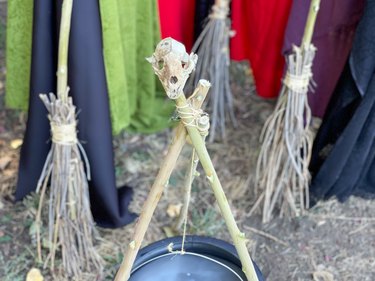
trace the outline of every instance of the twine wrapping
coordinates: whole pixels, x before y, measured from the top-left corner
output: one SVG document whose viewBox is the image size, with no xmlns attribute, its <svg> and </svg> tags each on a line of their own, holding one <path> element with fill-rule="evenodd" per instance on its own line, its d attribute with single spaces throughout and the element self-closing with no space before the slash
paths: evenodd
<svg viewBox="0 0 375 281">
<path fill-rule="evenodd" d="M 291 90 L 297 93 L 304 94 L 305 94 L 309 87 L 310 81 L 311 77 L 312 79 L 311 65 L 307 65 L 309 66 L 306 66 L 306 71 L 303 71 L 303 73 L 299 75 L 291 74 L 288 70 L 283 81 L 286 87 L 287 87 Z"/>
<path fill-rule="evenodd" d="M 227 19 L 227 17 L 229 13 L 229 9 L 228 5 L 221 5 L 214 4 L 212 8 L 212 12 L 209 16 L 210 19 L 216 19 L 223 20 Z"/>
<path fill-rule="evenodd" d="M 77 138 L 76 122 L 69 124 L 57 124 L 53 122 L 51 122 L 51 129 L 52 139 L 53 143 L 64 145 L 72 145 L 77 144 L 78 141 Z"/>
<path fill-rule="evenodd" d="M 197 128 L 202 136 L 207 136 L 209 131 L 210 125 L 208 114 L 206 113 L 201 109 L 196 109 L 192 106 L 188 104 L 184 105 L 186 106 L 176 106 L 176 109 L 178 114 L 181 119 L 181 121 L 184 125 L 186 127 L 193 127 Z"/>
</svg>

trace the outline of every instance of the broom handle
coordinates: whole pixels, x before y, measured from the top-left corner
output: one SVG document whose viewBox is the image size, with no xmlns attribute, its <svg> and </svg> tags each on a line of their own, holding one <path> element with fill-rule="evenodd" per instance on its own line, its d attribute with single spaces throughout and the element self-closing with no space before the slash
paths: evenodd
<svg viewBox="0 0 375 281">
<path fill-rule="evenodd" d="M 307 19 L 303 37 L 301 45 L 303 46 L 306 45 L 310 45 L 312 38 L 313 33 L 316 20 L 317 14 L 319 10 L 320 4 L 320 0 L 311 0 L 308 17 Z"/>
<path fill-rule="evenodd" d="M 70 29 L 73 0 L 64 0 L 62 6 L 59 40 L 58 58 L 57 81 L 57 95 L 59 99 L 66 103 L 67 102 L 68 94 L 67 90 L 68 70 L 67 64 L 68 58 L 68 50 Z"/>
</svg>

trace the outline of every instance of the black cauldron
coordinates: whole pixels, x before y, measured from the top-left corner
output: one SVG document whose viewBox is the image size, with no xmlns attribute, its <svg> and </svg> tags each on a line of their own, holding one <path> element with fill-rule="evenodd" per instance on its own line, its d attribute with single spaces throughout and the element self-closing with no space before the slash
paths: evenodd
<svg viewBox="0 0 375 281">
<path fill-rule="evenodd" d="M 241 269 L 241 264 L 234 247 L 230 244 L 224 241 L 208 237 L 196 236 L 187 236 L 185 242 L 185 253 L 181 254 L 172 251 L 181 251 L 182 237 L 178 237 L 168 238 L 154 243 L 140 250 L 135 261 L 129 281 L 246 281 L 247 279 Z M 259 281 L 265 281 L 258 267 L 254 263 Z"/>
</svg>

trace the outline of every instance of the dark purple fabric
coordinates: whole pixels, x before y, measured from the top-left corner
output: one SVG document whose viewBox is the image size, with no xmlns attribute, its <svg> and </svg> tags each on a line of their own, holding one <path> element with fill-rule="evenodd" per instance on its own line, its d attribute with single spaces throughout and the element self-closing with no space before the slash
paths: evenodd
<svg viewBox="0 0 375 281">
<path fill-rule="evenodd" d="M 341 74 L 343 70 L 351 48 L 356 28 L 363 12 L 364 0 L 323 0 L 317 18 L 313 39 L 313 44 L 317 47 L 317 51 L 313 66 L 313 78 L 317 85 L 314 93 L 309 93 L 309 102 L 314 116 L 323 117 L 329 101 Z M 283 51 L 286 53 L 290 51 L 293 44 L 300 45 L 303 34 L 308 12 L 310 5 L 310 1 L 306 0 L 295 0 L 293 3 L 285 35 Z"/>
<path fill-rule="evenodd" d="M 357 30 L 350 56 L 336 88 L 314 143 L 310 168 L 313 176 L 310 191 L 310 197 L 314 200 L 325 199 L 335 196 L 341 201 L 345 201 L 351 195 L 356 195 L 368 198 L 375 198 L 375 39 L 375 0 L 367 0 L 365 11 Z"/>
</svg>

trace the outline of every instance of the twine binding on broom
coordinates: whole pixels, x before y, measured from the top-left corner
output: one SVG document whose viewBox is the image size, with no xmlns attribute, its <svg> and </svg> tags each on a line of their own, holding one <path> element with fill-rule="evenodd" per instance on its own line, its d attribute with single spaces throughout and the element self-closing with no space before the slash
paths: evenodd
<svg viewBox="0 0 375 281">
<path fill-rule="evenodd" d="M 63 145 L 73 145 L 77 143 L 77 138 L 76 123 L 66 124 L 57 124 L 53 122 L 50 123 L 51 126 L 52 142 Z"/>
<path fill-rule="evenodd" d="M 221 4 L 219 4 L 215 3 L 212 7 L 212 12 L 209 16 L 210 19 L 226 20 L 228 16 L 229 12 L 229 6 Z"/>
</svg>

